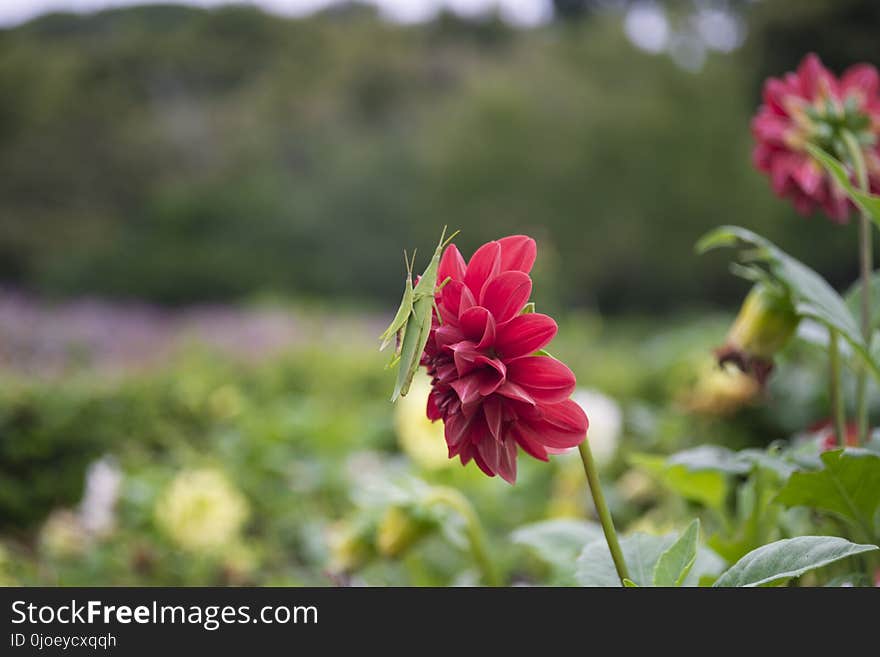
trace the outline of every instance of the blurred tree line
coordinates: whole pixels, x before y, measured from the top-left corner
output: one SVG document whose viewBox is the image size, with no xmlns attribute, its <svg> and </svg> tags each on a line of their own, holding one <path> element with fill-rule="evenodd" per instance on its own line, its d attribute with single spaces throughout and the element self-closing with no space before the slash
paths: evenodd
<svg viewBox="0 0 880 657">
<path fill-rule="evenodd" d="M 82 16 L 55 14 L 0 32 L 0 281 L 51 295 L 93 293 L 174 303 L 210 299 L 234 299 L 258 293 L 385 304 L 400 291 L 403 247 L 432 247 L 444 223 L 464 230 L 459 242 L 465 250 L 496 236 L 525 230 L 542 243 L 538 282 L 545 305 L 576 304 L 609 312 L 658 310 L 738 299 L 743 287 L 726 272 L 725 257 L 697 258 L 691 247 L 701 233 L 722 222 L 755 227 L 842 284 L 855 276 L 855 231 L 795 216 L 751 167 L 749 120 L 758 103 L 762 77 L 792 68 L 807 50 L 816 50 L 837 68 L 858 60 L 878 61 L 879 3 L 850 0 L 768 0 L 749 7 L 747 45 L 733 55 L 713 55 L 699 74 L 682 71 L 667 57 L 642 54 L 625 39 L 619 15 L 566 4 L 569 20 L 535 30 L 515 30 L 494 17 L 470 22 L 445 13 L 426 25 L 403 27 L 382 22 L 372 11 L 352 4 L 300 20 L 280 19 L 243 6 L 210 11 L 168 6 L 141 7 Z"/>
</svg>

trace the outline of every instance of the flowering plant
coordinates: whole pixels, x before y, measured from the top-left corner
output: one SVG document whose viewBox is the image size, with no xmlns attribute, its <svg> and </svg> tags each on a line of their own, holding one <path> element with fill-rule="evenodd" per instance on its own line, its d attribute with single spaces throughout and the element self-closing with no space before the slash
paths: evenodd
<svg viewBox="0 0 880 657">
<path fill-rule="evenodd" d="M 550 455 L 578 446 L 601 530 L 571 521 L 551 520 L 519 529 L 512 538 L 552 566 L 554 582 L 598 586 L 757 586 L 782 584 L 815 569 L 859 555 L 863 567 L 873 568 L 880 535 L 880 446 L 869 437 L 868 388 L 880 380 L 879 319 L 871 312 L 872 246 L 871 223 L 880 219 L 880 76 L 870 65 L 856 65 L 837 78 L 810 54 L 795 72 L 766 81 L 763 104 L 753 122 L 755 165 L 769 176 L 773 189 L 806 215 L 820 207 L 833 222 L 846 223 L 852 210 L 859 210 L 861 280 L 847 299 L 838 294 L 820 275 L 761 236 L 740 227 L 724 226 L 708 234 L 697 244 L 700 253 L 721 247 L 741 247 L 733 271 L 754 284 L 723 345 L 714 352 L 721 368 L 734 366 L 755 382 L 749 400 L 769 385 L 776 356 L 798 339 L 802 326 L 820 327 L 826 337 L 818 344 L 827 355 L 831 425 L 808 445 L 737 452 L 707 445 L 663 459 L 646 455 L 634 461 L 676 492 L 725 518 L 722 529 L 700 544 L 701 522 L 696 518 L 683 531 L 664 534 L 634 532 L 619 540 L 589 445 L 587 414 L 571 398 L 576 382 L 573 371 L 544 351 L 559 329 L 552 317 L 535 312 L 530 273 L 538 252 L 534 239 L 520 234 L 485 243 L 466 261 L 455 245 L 441 242 L 428 269 L 413 288 L 409 275 L 402 308 L 433 308 L 414 331 L 397 319 L 383 337 L 402 329 L 401 352 L 409 365 L 423 365 L 431 380 L 426 416 L 442 423 L 449 457 L 475 463 L 485 474 L 516 482 L 518 448 L 544 462 Z M 396 553 L 425 528 L 397 506 L 384 519 L 386 542 Z M 788 510 L 804 506 L 839 519 L 838 532 L 812 531 L 809 522 L 782 521 Z M 850 369 L 857 380 L 854 422 L 848 421 L 843 381 Z M 485 583 L 497 581 L 481 541 L 474 540 L 474 558 L 483 565 Z M 479 521 L 468 503 L 456 496 L 454 505 L 479 537 Z M 741 491 L 734 515 L 730 517 L 725 494 L 737 477 Z M 408 392 L 400 374 L 395 395 Z"/>
</svg>

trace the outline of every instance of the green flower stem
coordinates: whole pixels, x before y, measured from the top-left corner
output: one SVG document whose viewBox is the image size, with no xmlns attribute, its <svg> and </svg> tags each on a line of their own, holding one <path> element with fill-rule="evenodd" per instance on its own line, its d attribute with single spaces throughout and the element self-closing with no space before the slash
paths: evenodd
<svg viewBox="0 0 880 657">
<path fill-rule="evenodd" d="M 592 498 L 616 569 L 622 585 L 624 585 L 624 580 L 630 578 L 610 512 L 607 506 L 594 459 L 589 444 L 589 440 L 585 439 L 578 447 Z"/>
<path fill-rule="evenodd" d="M 829 392 L 833 421 L 839 443 L 842 447 L 846 447 L 846 426 L 845 413 L 841 391 L 841 370 L 838 331 L 829 328 L 829 363 L 830 367 L 829 386 Z"/>
<path fill-rule="evenodd" d="M 872 335 L 871 316 L 871 276 L 873 269 L 873 249 L 871 219 L 863 210 L 860 214 L 859 235 L 860 273 L 862 293 L 861 298 L 861 321 L 862 337 L 869 348 Z M 856 414 L 858 430 L 858 444 L 866 442 L 868 433 L 867 372 L 865 367 L 861 366 L 858 373 L 856 399 Z M 870 191 L 866 165 L 863 153 L 855 136 L 846 129 L 843 133 L 843 138 L 856 175 L 856 181 L 861 190 L 866 193 Z"/>
<path fill-rule="evenodd" d="M 455 489 L 446 487 L 435 487 L 425 501 L 426 505 L 437 504 L 444 505 L 454 510 L 464 519 L 470 548 L 473 558 L 481 572 L 485 584 L 494 587 L 502 585 L 493 561 L 489 557 L 485 532 L 478 515 L 472 505 L 465 496 Z"/>
</svg>

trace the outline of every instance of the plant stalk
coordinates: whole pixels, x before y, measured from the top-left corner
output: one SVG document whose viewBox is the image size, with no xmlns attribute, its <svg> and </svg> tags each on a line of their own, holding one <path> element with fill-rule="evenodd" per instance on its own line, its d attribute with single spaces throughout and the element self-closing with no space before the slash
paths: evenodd
<svg viewBox="0 0 880 657">
<path fill-rule="evenodd" d="M 485 532 L 478 515 L 470 502 L 457 490 L 446 487 L 435 487 L 427 500 L 427 504 L 443 504 L 457 512 L 465 521 L 467 535 L 472 556 L 481 572 L 485 584 L 492 587 L 502 586 L 494 564 L 489 556 Z"/>
<path fill-rule="evenodd" d="M 839 340 L 838 331 L 829 328 L 829 364 L 830 368 L 829 385 L 829 392 L 834 429 L 841 447 L 846 447 L 846 421 L 841 389 L 841 369 L 839 349 Z"/>
<path fill-rule="evenodd" d="M 585 439 L 578 447 L 592 498 L 616 569 L 622 585 L 624 585 L 624 580 L 630 578 L 611 515 L 606 503 L 595 461 L 589 446 L 589 439 Z"/>
<path fill-rule="evenodd" d="M 871 277 L 873 270 L 873 249 L 871 219 L 865 211 L 859 211 L 859 250 L 861 293 L 861 325 L 862 337 L 869 349 L 872 336 L 871 315 Z M 856 402 L 857 443 L 862 444 L 867 440 L 868 428 L 868 408 L 867 391 L 868 383 L 867 370 L 864 366 L 860 366 L 857 379 Z M 866 193 L 870 191 L 866 165 L 863 153 L 855 136 L 850 131 L 844 130 L 843 137 L 856 177 L 856 182 L 861 190 Z"/>
</svg>

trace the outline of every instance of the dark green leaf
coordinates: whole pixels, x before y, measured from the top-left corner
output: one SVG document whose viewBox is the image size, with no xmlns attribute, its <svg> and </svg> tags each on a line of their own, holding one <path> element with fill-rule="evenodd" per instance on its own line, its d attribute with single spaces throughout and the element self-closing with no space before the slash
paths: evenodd
<svg viewBox="0 0 880 657">
<path fill-rule="evenodd" d="M 880 504 L 880 455 L 865 449 L 849 448 L 829 451 L 822 454 L 821 459 L 824 467 L 818 471 L 794 472 L 776 498 L 785 506 L 806 506 L 832 513 L 850 522 L 864 533 L 866 538 L 875 536 L 874 518 Z"/>
</svg>

